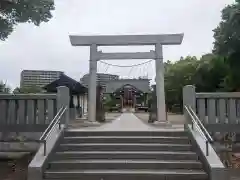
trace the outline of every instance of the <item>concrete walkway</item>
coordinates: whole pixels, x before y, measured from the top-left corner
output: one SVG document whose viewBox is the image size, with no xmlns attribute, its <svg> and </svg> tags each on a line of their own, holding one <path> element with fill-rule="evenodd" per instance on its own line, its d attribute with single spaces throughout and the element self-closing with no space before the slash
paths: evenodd
<svg viewBox="0 0 240 180">
<path fill-rule="evenodd" d="M 88 127 L 74 130 L 83 130 L 104 131 L 174 131 L 182 131 L 183 129 L 184 128 L 167 127 L 163 126 L 159 127 L 159 126 L 154 127 L 153 125 L 149 125 L 145 123 L 137 117 L 132 113 L 124 113 L 111 122 L 97 127 Z"/>
<path fill-rule="evenodd" d="M 146 130 L 151 129 L 151 127 L 145 124 L 140 120 L 132 113 L 123 113 L 123 114 L 111 123 L 101 126 L 101 130 L 122 130 L 120 131 L 129 130 L 134 130 L 132 131 L 141 130 Z"/>
</svg>

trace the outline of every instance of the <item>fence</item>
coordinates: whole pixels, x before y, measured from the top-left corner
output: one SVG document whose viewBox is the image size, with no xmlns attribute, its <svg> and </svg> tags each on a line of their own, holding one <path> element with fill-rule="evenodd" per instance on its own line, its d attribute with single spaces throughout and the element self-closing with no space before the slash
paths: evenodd
<svg viewBox="0 0 240 180">
<path fill-rule="evenodd" d="M 195 91 L 195 87 L 191 85 L 183 87 L 183 105 L 189 105 L 197 114 L 200 119 L 209 131 L 216 132 L 240 132 L 240 92 L 225 92 L 207 93 L 203 92 L 197 93 Z"/>
<path fill-rule="evenodd" d="M 69 102 L 69 92 L 68 88 L 64 87 L 59 87 L 57 94 L 16 94 L 18 95 L 10 94 L 0 94 L 0 132 L 8 131 L 9 132 L 43 132 L 54 117 L 58 109 L 66 102 L 66 97 Z"/>
</svg>

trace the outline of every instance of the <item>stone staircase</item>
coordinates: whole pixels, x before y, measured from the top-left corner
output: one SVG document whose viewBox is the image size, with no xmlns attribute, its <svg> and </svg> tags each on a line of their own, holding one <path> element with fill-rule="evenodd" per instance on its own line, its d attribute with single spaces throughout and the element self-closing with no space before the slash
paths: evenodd
<svg viewBox="0 0 240 180">
<path fill-rule="evenodd" d="M 64 134 L 64 138 L 63 138 L 53 154 L 48 161 L 48 165 L 44 173 L 43 178 L 48 180 L 59 179 L 69 180 L 73 179 L 92 180 L 162 180 L 208 180 L 208 175 L 203 169 L 202 163 L 200 161 L 191 144 L 186 132 L 178 131 L 167 131 L 163 132 L 157 131 L 89 131 L 67 130 Z"/>
</svg>

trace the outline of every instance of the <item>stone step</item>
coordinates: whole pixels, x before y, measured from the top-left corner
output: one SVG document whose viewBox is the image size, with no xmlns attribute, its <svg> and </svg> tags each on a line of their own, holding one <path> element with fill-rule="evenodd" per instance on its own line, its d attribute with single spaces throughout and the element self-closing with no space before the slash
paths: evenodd
<svg viewBox="0 0 240 180">
<path fill-rule="evenodd" d="M 187 151 L 182 152 L 176 151 L 126 151 L 67 151 L 63 152 L 56 152 L 52 157 L 53 160 L 77 159 L 128 159 L 136 159 L 141 160 L 139 159 L 144 159 L 169 160 L 198 160 L 198 156 L 195 152 Z"/>
<path fill-rule="evenodd" d="M 144 170 L 151 169 L 202 169 L 202 165 L 200 161 L 192 160 L 180 160 L 182 161 L 176 160 L 145 160 L 111 160 L 113 159 L 105 160 L 99 160 L 94 159 L 90 160 L 67 160 L 53 161 L 49 163 L 49 169 L 54 170 L 60 170 L 81 169 L 90 169 L 94 170 L 101 169 L 109 169 L 107 170 L 114 169 L 146 169 Z"/>
<path fill-rule="evenodd" d="M 188 136 L 187 132 L 183 131 L 146 131 L 90 131 L 92 130 L 87 131 L 83 131 L 79 130 L 69 129 L 70 130 L 66 130 L 66 131 L 64 134 L 65 137 L 73 137 L 82 136 L 80 137 L 87 136 L 175 136 L 180 137 L 184 136 L 186 137 Z"/>
<path fill-rule="evenodd" d="M 60 144 L 58 151 L 70 151 L 68 150 L 75 151 L 168 151 L 166 150 L 175 151 L 190 151 L 192 148 L 193 147 L 189 144 L 157 144 L 143 143 L 139 144 L 119 143 L 111 143 L 113 144 L 105 143 L 97 143 L 99 144 L 91 143 L 83 143 L 81 144 Z"/>
<path fill-rule="evenodd" d="M 199 170 L 183 170 L 173 169 L 171 170 L 79 170 L 51 171 L 49 170 L 44 173 L 44 178 L 49 180 L 52 179 L 74 179 L 95 180 L 123 180 L 121 179 L 128 180 L 136 180 L 134 179 L 143 180 L 164 180 L 168 179 L 175 180 L 206 180 L 208 179 L 208 175 L 203 171 Z"/>
<path fill-rule="evenodd" d="M 185 144 L 189 143 L 189 139 L 186 137 L 181 137 L 157 136 L 88 136 L 90 137 L 85 136 L 83 137 L 64 137 L 63 143 L 172 143 Z"/>
</svg>

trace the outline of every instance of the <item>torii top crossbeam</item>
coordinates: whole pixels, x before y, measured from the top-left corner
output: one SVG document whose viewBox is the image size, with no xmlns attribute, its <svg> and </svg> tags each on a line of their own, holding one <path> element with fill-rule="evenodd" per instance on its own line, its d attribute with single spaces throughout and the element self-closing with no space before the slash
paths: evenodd
<svg viewBox="0 0 240 180">
<path fill-rule="evenodd" d="M 93 36 L 86 36 L 70 35 L 70 39 L 72 46 L 90 46 L 93 44 L 95 44 L 99 46 L 119 46 L 124 45 L 122 46 L 131 45 L 154 45 L 158 43 L 162 45 L 178 45 L 182 43 L 183 38 L 184 34 L 161 34 L 157 35 L 113 35 Z"/>
</svg>

